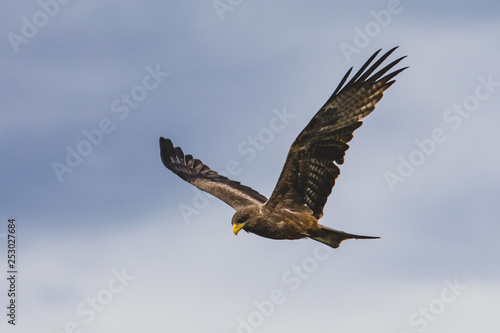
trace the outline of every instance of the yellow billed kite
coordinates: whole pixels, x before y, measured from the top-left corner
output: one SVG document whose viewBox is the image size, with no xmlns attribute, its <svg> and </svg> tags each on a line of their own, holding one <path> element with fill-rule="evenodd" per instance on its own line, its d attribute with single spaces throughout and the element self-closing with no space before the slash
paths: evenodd
<svg viewBox="0 0 500 333">
<path fill-rule="evenodd" d="M 343 164 L 345 152 L 349 147 L 347 143 L 353 138 L 353 132 L 362 125 L 361 120 L 373 111 L 377 102 L 382 98 L 383 92 L 395 82 L 394 77 L 408 67 L 401 68 L 390 72 L 404 57 L 397 59 L 375 72 L 396 48 L 395 47 L 380 57 L 374 64 L 370 66 L 381 50 L 372 55 L 356 74 L 346 83 L 352 68 L 345 75 L 332 95 L 295 140 L 291 146 L 283 169 L 274 190 L 269 199 L 252 189 L 217 173 L 199 160 L 184 154 L 180 147 L 174 147 L 170 139 L 160 138 L 161 159 L 165 166 L 180 177 L 198 188 L 215 196 L 236 210 L 232 220 L 233 231 L 236 235 L 241 229 L 270 239 L 291 239 L 310 238 L 335 248 L 345 239 L 373 239 L 378 237 L 355 235 L 329 228 L 318 223 L 323 214 L 323 208 L 340 172 L 338 165 Z"/>
</svg>

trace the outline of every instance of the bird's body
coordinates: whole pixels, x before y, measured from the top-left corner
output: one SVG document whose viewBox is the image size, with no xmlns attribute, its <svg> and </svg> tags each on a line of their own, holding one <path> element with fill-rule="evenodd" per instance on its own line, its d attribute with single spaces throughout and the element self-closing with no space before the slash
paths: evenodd
<svg viewBox="0 0 500 333">
<path fill-rule="evenodd" d="M 258 235 L 264 237 L 272 239 L 298 239 L 318 234 L 321 230 L 316 218 L 309 214 L 303 214 L 286 209 L 272 210 L 265 206 L 265 204 L 258 204 L 243 208 L 235 213 L 232 220 L 233 227 L 237 232 L 239 226 L 245 224 L 244 230 Z"/>
<path fill-rule="evenodd" d="M 179 147 L 174 147 L 169 139 L 160 138 L 161 157 L 165 166 L 186 181 L 222 200 L 236 210 L 232 220 L 233 230 L 235 235 L 242 229 L 260 236 L 273 239 L 298 239 L 308 237 L 335 248 L 344 240 L 351 238 L 360 239 L 379 238 L 350 234 L 329 228 L 318 223 L 323 214 L 323 208 L 340 172 L 338 165 L 343 164 L 345 152 L 349 147 L 347 143 L 352 139 L 354 130 L 361 126 L 363 118 L 373 111 L 375 105 L 382 97 L 383 92 L 395 82 L 391 79 L 406 68 L 402 68 L 386 75 L 403 57 L 392 62 L 374 74 L 373 73 L 395 49 L 394 47 L 369 68 L 368 67 L 381 50 L 376 52 L 349 81 L 345 83 L 352 69 L 348 71 L 331 97 L 317 113 L 296 139 L 290 148 L 284 167 L 273 192 L 269 199 L 252 189 L 218 174 L 200 161 L 189 155 L 185 155 Z"/>
<path fill-rule="evenodd" d="M 294 212 L 286 208 L 277 210 L 271 210 L 263 204 L 256 204 L 258 205 L 249 206 L 237 211 L 234 215 L 232 220 L 233 230 L 236 234 L 242 229 L 260 236 L 272 239 L 287 239 L 291 240 L 305 238 L 311 238 L 335 248 L 344 240 L 349 238 L 362 239 L 374 239 L 379 237 L 364 236 L 351 234 L 329 228 L 318 223 L 318 219 L 311 214 L 306 212 Z"/>
</svg>

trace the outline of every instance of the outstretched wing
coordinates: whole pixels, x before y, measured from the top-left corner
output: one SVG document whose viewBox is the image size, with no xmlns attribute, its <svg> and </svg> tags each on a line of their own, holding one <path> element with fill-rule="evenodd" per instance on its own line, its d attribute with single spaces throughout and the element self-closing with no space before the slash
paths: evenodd
<svg viewBox="0 0 500 333">
<path fill-rule="evenodd" d="M 193 159 L 192 155 L 185 155 L 179 146 L 174 148 L 171 140 L 160 137 L 160 150 L 162 162 L 166 167 L 184 180 L 192 184 L 198 188 L 217 197 L 236 210 L 250 205 L 261 204 L 267 201 L 267 198 L 251 188 L 243 185 L 240 183 L 229 179 L 212 170 L 198 159 Z"/>
<path fill-rule="evenodd" d="M 386 53 L 369 68 L 370 63 L 375 59 L 381 50 L 376 52 L 349 81 L 345 84 L 353 68 L 347 72 L 330 98 L 295 140 L 290 149 L 283 169 L 277 184 L 266 206 L 272 209 L 277 208 L 284 208 L 296 211 L 310 211 L 318 220 L 323 214 L 323 208 L 340 172 L 338 165 L 343 164 L 345 152 L 349 147 L 347 143 L 352 139 L 354 130 L 361 126 L 361 120 L 374 110 L 376 103 L 382 98 L 383 92 L 395 82 L 393 78 L 407 67 L 396 70 L 386 75 L 393 67 L 401 61 L 404 57 L 395 60 L 372 75 L 377 69 L 397 47 Z"/>
</svg>

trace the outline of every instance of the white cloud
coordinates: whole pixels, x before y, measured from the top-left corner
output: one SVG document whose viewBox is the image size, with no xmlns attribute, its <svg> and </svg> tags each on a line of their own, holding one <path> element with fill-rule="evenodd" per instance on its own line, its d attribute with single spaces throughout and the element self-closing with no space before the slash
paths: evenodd
<svg viewBox="0 0 500 333">
<path fill-rule="evenodd" d="M 74 322 L 86 332 L 105 332 L 112 328 L 125 332 L 134 332 L 141 329 L 156 332 L 171 330 L 178 332 L 204 331 L 209 332 L 235 332 L 241 322 L 238 318 L 251 323 L 256 312 L 260 312 L 263 319 L 255 331 L 272 332 L 278 329 L 293 332 L 301 332 L 308 327 L 318 332 L 330 332 L 333 327 L 344 332 L 370 331 L 375 332 L 417 332 L 418 328 L 424 326 L 420 308 L 428 308 L 433 319 L 426 324 L 426 332 L 449 330 L 468 333 L 476 324 L 491 329 L 500 328 L 494 318 L 498 288 L 497 282 L 464 280 L 452 275 L 439 278 L 403 280 L 389 277 L 365 262 L 361 253 L 352 254 L 361 242 L 346 243 L 329 255 L 322 249 L 318 252 L 322 259 L 312 263 L 318 245 L 304 241 L 289 242 L 291 248 L 302 248 L 303 254 L 295 253 L 291 256 L 281 250 L 288 247 L 283 241 L 260 251 L 255 245 L 261 239 L 245 235 L 233 237 L 234 242 L 220 241 L 222 235 L 197 233 L 201 225 L 194 225 L 183 231 L 191 234 L 183 240 L 172 239 L 173 233 L 162 218 L 155 221 L 144 221 L 141 226 L 94 236 L 51 237 L 52 246 L 41 246 L 44 242 L 34 242 L 26 249 L 21 274 L 19 320 L 22 331 L 62 331 L 68 322 Z M 107 300 L 102 290 L 107 290 L 114 271 L 121 273 L 122 269 L 131 277 L 121 291 L 113 295 L 109 304 L 99 304 L 99 299 Z M 77 308 L 88 301 L 88 297 L 95 298 L 102 309 L 87 323 L 90 316 L 77 314 Z M 270 309 L 268 303 L 274 290 L 281 291 L 283 301 Z M 260 272 L 250 279 L 243 277 L 255 270 Z M 291 269 L 305 264 L 300 274 Z M 215 217 L 211 211 L 208 215 L 212 224 Z M 450 285 L 459 285 L 458 289 L 450 290 Z M 245 245 L 247 237 L 250 241 L 249 247 Z M 223 251 L 231 254 L 224 258 Z M 210 253 L 204 256 L 199 250 Z M 81 309 L 93 309 L 90 305 Z M 297 281 L 291 283 L 292 275 Z M 254 302 L 262 304 L 259 309 Z"/>
</svg>

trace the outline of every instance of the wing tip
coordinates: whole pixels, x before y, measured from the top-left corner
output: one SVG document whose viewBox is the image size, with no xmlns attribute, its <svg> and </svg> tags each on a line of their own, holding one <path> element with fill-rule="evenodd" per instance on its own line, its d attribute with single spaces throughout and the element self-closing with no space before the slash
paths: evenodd
<svg viewBox="0 0 500 333">
<path fill-rule="evenodd" d="M 166 167 L 170 169 L 170 166 L 172 162 L 171 158 L 175 156 L 176 156 L 176 151 L 171 140 L 160 137 L 159 141 L 160 147 L 160 156 L 163 163 Z"/>
<path fill-rule="evenodd" d="M 162 137 L 160 137 L 159 140 L 159 144 L 161 149 L 164 150 L 172 150 L 174 149 L 172 141 L 170 139 Z"/>
<path fill-rule="evenodd" d="M 328 99 L 330 100 L 343 90 L 349 86 L 357 83 L 361 81 L 370 81 L 372 78 L 374 81 L 383 80 L 381 78 L 385 73 L 391 69 L 402 60 L 408 56 L 406 55 L 402 56 L 391 63 L 374 74 L 373 73 L 395 50 L 399 48 L 399 46 L 395 46 L 382 55 L 373 65 L 372 63 L 377 57 L 382 50 L 382 48 L 379 49 L 371 55 L 369 59 L 361 67 L 347 83 L 346 82 L 352 71 L 353 67 L 350 68 L 341 81 L 330 98 Z M 387 81 L 410 66 L 405 67 L 387 75 Z"/>
</svg>

